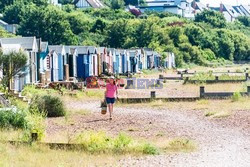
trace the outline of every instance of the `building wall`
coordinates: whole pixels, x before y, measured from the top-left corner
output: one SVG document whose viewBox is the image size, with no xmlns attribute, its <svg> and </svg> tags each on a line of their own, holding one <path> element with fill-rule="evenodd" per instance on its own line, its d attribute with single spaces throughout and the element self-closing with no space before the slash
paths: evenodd
<svg viewBox="0 0 250 167">
<path fill-rule="evenodd" d="M 224 11 L 223 13 L 225 18 L 228 22 L 231 22 L 235 20 L 233 17 L 232 19 L 232 17 L 228 12 Z"/>
</svg>

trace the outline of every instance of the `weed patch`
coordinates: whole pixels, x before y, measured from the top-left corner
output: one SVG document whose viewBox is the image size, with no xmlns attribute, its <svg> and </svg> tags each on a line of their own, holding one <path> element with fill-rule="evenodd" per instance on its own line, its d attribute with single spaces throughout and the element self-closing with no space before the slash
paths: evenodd
<svg viewBox="0 0 250 167">
<path fill-rule="evenodd" d="M 205 115 L 207 117 L 218 118 L 222 118 L 230 116 L 232 114 L 230 112 L 222 111 L 217 112 L 219 111 L 208 111 L 210 112 L 206 112 Z"/>
<path fill-rule="evenodd" d="M 173 140 L 168 141 L 167 146 L 165 148 L 166 151 L 171 151 L 178 152 L 176 151 L 180 152 L 178 151 L 185 152 L 189 152 L 195 150 L 196 146 L 194 142 L 191 140 L 183 138 L 177 138 L 175 139 L 171 139 Z"/>
<path fill-rule="evenodd" d="M 81 134 L 76 137 L 76 142 L 77 142 L 83 145 L 83 149 L 88 152 L 93 153 L 104 153 L 123 154 L 130 153 L 151 154 L 157 154 L 159 153 L 157 148 L 152 145 L 148 143 L 136 141 L 130 137 L 122 133 L 120 133 L 117 137 L 113 137 L 113 138 L 108 136 L 103 132 L 98 132 L 88 131 Z"/>
</svg>

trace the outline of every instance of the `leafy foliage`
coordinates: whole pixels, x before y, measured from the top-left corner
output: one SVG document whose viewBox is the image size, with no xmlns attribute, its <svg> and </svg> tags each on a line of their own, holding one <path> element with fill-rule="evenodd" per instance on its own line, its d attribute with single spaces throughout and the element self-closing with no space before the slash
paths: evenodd
<svg viewBox="0 0 250 167">
<path fill-rule="evenodd" d="M 139 142 L 133 139 L 125 134 L 121 133 L 116 137 L 111 137 L 107 136 L 105 132 L 99 132 L 87 131 L 83 133 L 78 135 L 75 140 L 79 143 L 83 145 L 83 149 L 88 152 L 93 153 L 112 153 L 116 154 L 127 153 L 136 153 L 149 154 L 154 155 L 159 153 L 158 149 L 149 143 Z"/>
<path fill-rule="evenodd" d="M 211 10 L 206 10 L 196 15 L 195 22 L 167 12 L 147 12 L 140 16 L 131 14 L 123 9 L 124 5 L 123 0 L 105 0 L 104 3 L 114 9 L 107 8 L 97 9 L 90 8 L 82 10 L 77 9 L 66 0 L 64 0 L 62 9 L 46 4 L 39 4 L 39 2 L 34 0 L 23 0 L 10 3 L 5 7 L 4 20 L 10 23 L 16 23 L 21 25 L 17 34 L 25 36 L 36 36 L 48 41 L 50 44 L 83 45 L 91 45 L 112 47 L 119 48 L 133 48 L 140 47 L 151 48 L 164 55 L 164 52 L 173 52 L 176 57 L 176 64 L 178 68 L 188 63 L 209 66 L 219 65 L 228 62 L 225 60 L 233 61 L 248 60 L 250 53 L 250 41 L 248 37 L 250 36 L 249 17 L 239 17 L 234 23 L 227 23 L 222 13 Z M 125 4 L 137 4 L 138 1 L 124 0 Z"/>
<path fill-rule="evenodd" d="M 16 52 L 13 51 L 8 54 L 4 54 L 0 52 L 0 64 L 2 64 L 3 75 L 2 84 L 7 87 L 11 78 L 19 72 L 24 69 L 27 62 L 27 55 L 23 52 L 22 51 Z"/>
<path fill-rule="evenodd" d="M 59 97 L 54 97 L 50 95 L 46 95 L 42 96 L 36 96 L 32 98 L 32 101 L 30 105 L 30 110 L 33 110 L 37 108 L 39 112 L 40 111 L 41 113 L 45 112 L 48 117 L 56 117 L 65 116 L 66 112 L 62 101 Z"/>
<path fill-rule="evenodd" d="M 26 118 L 25 120 L 26 114 L 26 113 L 22 111 L 19 111 L 15 109 L 1 109 L 0 112 L 0 128 L 18 128 L 22 129 L 26 127 L 27 125 Z"/>
<path fill-rule="evenodd" d="M 218 28 L 222 28 L 226 27 L 226 20 L 222 13 L 211 10 L 205 10 L 202 12 L 197 14 L 195 18 L 195 21 L 198 22 L 203 22 L 211 24 L 212 26 Z"/>
</svg>

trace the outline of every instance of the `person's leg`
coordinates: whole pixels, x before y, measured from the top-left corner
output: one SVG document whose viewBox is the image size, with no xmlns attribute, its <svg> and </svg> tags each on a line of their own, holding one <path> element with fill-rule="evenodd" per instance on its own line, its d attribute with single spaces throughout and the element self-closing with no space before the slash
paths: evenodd
<svg viewBox="0 0 250 167">
<path fill-rule="evenodd" d="M 113 103 L 111 103 L 110 106 L 111 110 L 110 108 L 110 117 L 112 120 L 113 107 Z"/>
<path fill-rule="evenodd" d="M 109 104 L 108 105 L 110 117 L 111 119 L 112 117 L 112 104 L 111 103 Z"/>
</svg>

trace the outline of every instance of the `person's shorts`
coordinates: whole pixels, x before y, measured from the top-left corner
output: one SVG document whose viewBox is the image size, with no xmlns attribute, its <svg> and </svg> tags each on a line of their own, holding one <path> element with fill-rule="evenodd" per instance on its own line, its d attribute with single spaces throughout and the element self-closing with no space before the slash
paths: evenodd
<svg viewBox="0 0 250 167">
<path fill-rule="evenodd" d="M 114 104 L 115 102 L 115 98 L 110 98 L 106 97 L 106 100 L 107 104 Z"/>
</svg>

